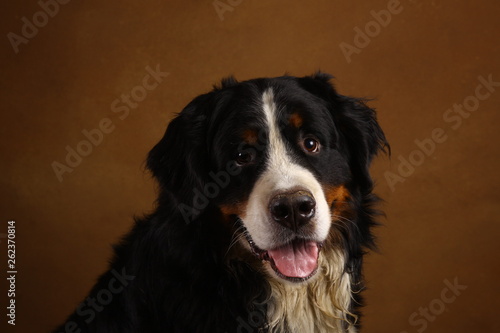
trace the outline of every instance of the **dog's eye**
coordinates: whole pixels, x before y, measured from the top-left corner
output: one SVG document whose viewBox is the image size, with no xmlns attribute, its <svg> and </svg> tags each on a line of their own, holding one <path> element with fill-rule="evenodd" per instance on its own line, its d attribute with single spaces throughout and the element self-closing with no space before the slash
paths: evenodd
<svg viewBox="0 0 500 333">
<path fill-rule="evenodd" d="M 308 137 L 303 140 L 303 146 L 306 151 L 313 153 L 315 153 L 319 151 L 320 144 L 319 143 L 315 138 Z"/>
<path fill-rule="evenodd" d="M 250 163 L 253 162 L 253 161 L 255 157 L 255 153 L 251 150 L 247 149 L 247 150 L 237 152 L 235 157 L 235 161 L 238 165 L 242 166 Z"/>
</svg>

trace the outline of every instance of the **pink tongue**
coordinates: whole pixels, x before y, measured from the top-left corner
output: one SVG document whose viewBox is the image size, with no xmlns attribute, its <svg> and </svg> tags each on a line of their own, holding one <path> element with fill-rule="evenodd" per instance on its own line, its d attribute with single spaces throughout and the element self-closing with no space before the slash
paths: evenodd
<svg viewBox="0 0 500 333">
<path fill-rule="evenodd" d="M 318 247 L 316 242 L 310 241 L 295 241 L 292 243 L 273 250 L 268 250 L 268 254 L 273 260 L 277 269 L 278 269 L 281 274 L 288 277 L 292 277 L 305 278 L 311 275 L 317 266 L 318 254 Z"/>
</svg>

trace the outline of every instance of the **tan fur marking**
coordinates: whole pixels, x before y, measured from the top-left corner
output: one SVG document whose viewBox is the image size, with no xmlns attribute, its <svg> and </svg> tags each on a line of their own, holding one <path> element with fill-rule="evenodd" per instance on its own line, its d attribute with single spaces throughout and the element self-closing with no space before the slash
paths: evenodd
<svg viewBox="0 0 500 333">
<path fill-rule="evenodd" d="M 340 217 L 340 219 L 345 218 L 349 219 L 351 217 L 350 204 L 350 199 L 351 195 L 345 185 L 340 185 L 340 186 L 328 188 L 325 188 L 325 194 L 328 203 L 331 208 L 333 216 L 333 221 L 338 221 Z"/>
<path fill-rule="evenodd" d="M 240 216 L 243 212 L 244 206 L 245 208 L 246 203 L 236 203 L 232 204 L 223 204 L 219 206 L 219 208 L 221 212 L 224 224 L 233 232 L 235 231 L 233 227 L 234 227 L 235 216 Z"/>
<path fill-rule="evenodd" d="M 350 198 L 350 194 L 348 190 L 345 185 L 339 185 L 341 186 L 325 188 L 326 189 L 324 189 L 328 204 L 331 206 L 336 200 L 336 202 L 345 203 Z"/>
<path fill-rule="evenodd" d="M 222 213 L 227 216 L 234 215 L 238 215 L 242 213 L 242 209 L 240 208 L 244 205 L 236 204 L 234 205 L 220 205 L 219 207 Z"/>
<path fill-rule="evenodd" d="M 300 128 L 301 127 L 303 123 L 303 119 L 301 115 L 297 112 L 293 112 L 295 113 L 292 113 L 289 119 L 289 124 L 296 128 Z"/>
<path fill-rule="evenodd" d="M 243 134 L 242 136 L 244 141 L 249 144 L 256 144 L 258 141 L 258 134 L 255 130 L 247 129 L 243 132 Z"/>
</svg>

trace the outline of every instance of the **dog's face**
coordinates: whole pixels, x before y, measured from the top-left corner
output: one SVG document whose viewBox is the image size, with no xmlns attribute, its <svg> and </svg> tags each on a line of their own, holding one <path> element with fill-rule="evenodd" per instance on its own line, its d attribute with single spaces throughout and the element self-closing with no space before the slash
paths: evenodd
<svg viewBox="0 0 500 333">
<path fill-rule="evenodd" d="M 319 252 L 328 235 L 332 221 L 331 207 L 339 188 L 349 180 L 350 174 L 347 161 L 337 147 L 339 137 L 332 118 L 324 102 L 319 98 L 301 89 L 291 82 L 270 87 L 246 100 L 242 97 L 236 99 L 250 107 L 246 109 L 239 109 L 234 116 L 251 118 L 239 123 L 229 117 L 222 121 L 228 128 L 216 133 L 217 146 L 222 148 L 221 165 L 233 162 L 239 170 L 227 192 L 228 196 L 220 203 L 224 213 L 237 216 L 246 230 L 242 240 L 248 248 L 262 258 L 271 272 L 280 278 L 292 281 L 301 281 L 312 277 L 317 270 Z"/>
<path fill-rule="evenodd" d="M 322 246 L 350 236 L 351 228 L 361 230 L 364 226 L 352 226 L 344 221 L 351 221 L 356 203 L 356 195 L 371 190 L 371 182 L 367 169 L 371 158 L 385 143 L 385 139 L 375 119 L 373 111 L 357 100 L 338 95 L 329 83 L 327 75 L 319 74 L 309 77 L 299 78 L 287 77 L 254 80 L 238 83 L 229 79 L 212 92 L 197 98 L 172 122 L 164 137 L 150 154 L 148 164 L 164 189 L 178 200 L 180 212 L 187 224 L 193 222 L 210 206 L 218 207 L 225 220 L 233 221 L 241 243 L 249 251 L 260 258 L 270 274 L 277 279 L 294 283 L 307 281 L 318 272 L 318 263 Z"/>
</svg>

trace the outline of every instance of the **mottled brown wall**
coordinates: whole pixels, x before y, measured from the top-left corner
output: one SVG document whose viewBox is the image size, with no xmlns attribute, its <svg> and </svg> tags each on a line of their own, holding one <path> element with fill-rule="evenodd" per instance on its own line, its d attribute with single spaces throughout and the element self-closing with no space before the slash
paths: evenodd
<svg viewBox="0 0 500 333">
<path fill-rule="evenodd" d="M 169 119 L 193 97 L 208 90 L 219 78 L 233 73 L 239 79 L 285 74 L 304 75 L 320 69 L 334 74 L 341 93 L 377 98 L 370 104 L 377 108 L 382 125 L 392 145 L 392 159 L 380 158 L 372 168 L 387 214 L 384 226 L 377 229 L 381 251 L 367 257 L 366 276 L 369 289 L 366 293 L 365 332 L 413 333 L 427 325 L 425 332 L 498 332 L 499 216 L 499 162 L 498 135 L 500 86 L 478 89 L 480 100 L 474 97 L 481 77 L 500 83 L 498 32 L 500 12 L 499 1 L 401 0 L 385 27 L 373 22 L 372 12 L 388 8 L 388 1 L 269 1 L 231 0 L 236 5 L 219 17 L 211 1 L 69 1 L 44 26 L 43 15 L 36 16 L 41 26 L 37 34 L 20 45 L 16 54 L 7 33 L 22 34 L 23 16 L 30 22 L 40 9 L 36 0 L 3 2 L 0 6 L 1 47 L 0 208 L 0 233 L 5 235 L 7 219 L 17 220 L 17 325 L 8 332 L 45 332 L 62 320 L 82 299 L 104 268 L 111 253 L 111 245 L 132 226 L 132 216 L 151 210 L 154 199 L 154 183 L 142 169 L 146 153 L 161 136 Z M 103 126 L 106 131 L 100 144 L 59 182 L 51 166 L 54 160 L 65 164 L 66 146 L 74 148 L 85 138 L 81 131 Z M 113 113 L 113 101 L 141 85 L 149 67 L 170 73 L 134 108 Z M 443 294 L 450 302 L 440 314 L 445 280 L 468 286 L 451 302 L 452 293 Z M 434 136 L 438 142 L 428 156 L 418 152 L 417 140 L 428 140 Z M 1 326 L 5 327 L 6 285 L 4 276 L 1 283 Z M 446 111 L 465 101 L 473 111 L 462 116 Z M 425 320 L 412 313 L 430 305 L 438 315 Z M 1 275 L 5 276 L 6 238 L 0 238 Z M 370 40 L 355 39 L 357 29 L 370 28 Z M 355 45 L 360 46 L 347 58 L 339 46 Z M 420 164 L 412 170 L 401 166 L 402 158 Z M 389 171 L 394 183 L 386 182 Z"/>
</svg>

